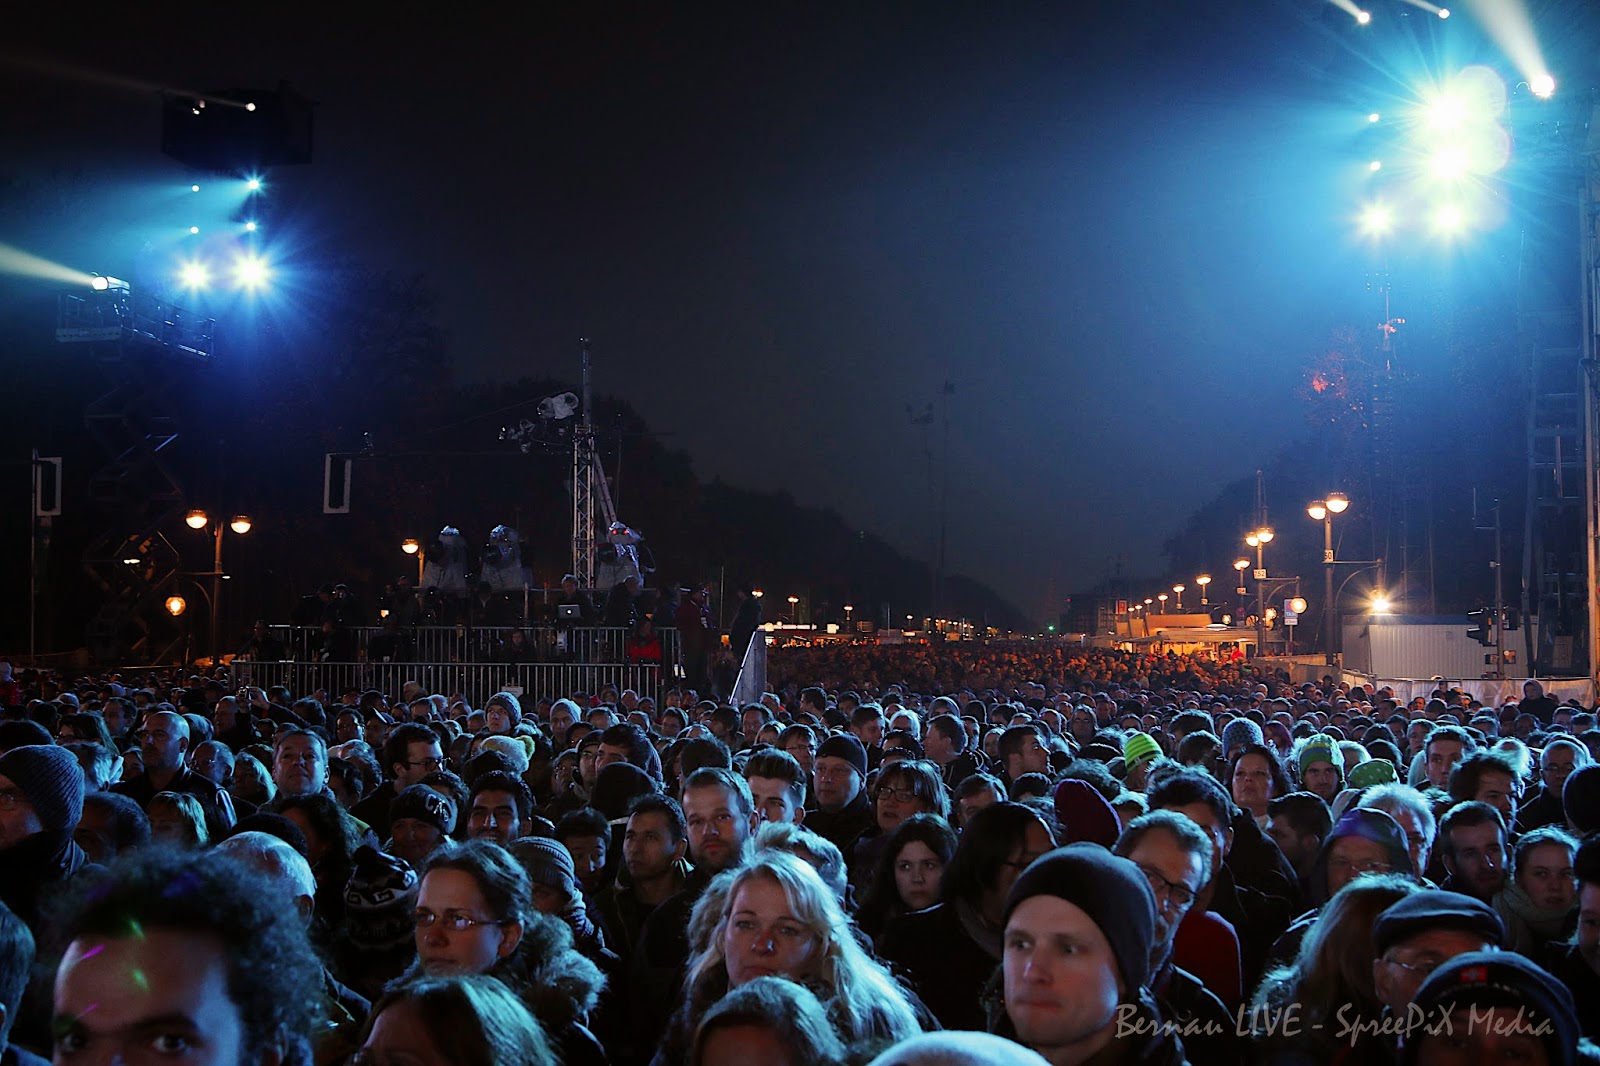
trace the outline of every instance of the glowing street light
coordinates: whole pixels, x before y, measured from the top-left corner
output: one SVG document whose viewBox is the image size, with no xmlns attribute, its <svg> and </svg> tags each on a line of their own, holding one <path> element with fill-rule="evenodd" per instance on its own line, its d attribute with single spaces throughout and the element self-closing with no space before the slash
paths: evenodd
<svg viewBox="0 0 1600 1066">
<path fill-rule="evenodd" d="M 187 607 L 187 603 L 184 597 L 177 595 L 173 595 L 168 597 L 165 601 L 165 608 L 173 617 L 177 617 L 183 614 Z"/>
<path fill-rule="evenodd" d="M 421 550 L 421 543 L 416 538 L 405 538 L 401 544 L 402 553 L 416 557 L 418 574 L 416 587 L 419 591 L 422 587 L 425 559 L 425 555 Z"/>
<path fill-rule="evenodd" d="M 1172 587 L 1173 591 L 1176 595 L 1175 606 L 1175 610 L 1182 613 L 1182 595 L 1187 586 L 1181 584 L 1176 584 Z"/>
<path fill-rule="evenodd" d="M 1208 594 L 1208 586 L 1212 581 L 1212 577 L 1208 574 L 1202 574 L 1196 577 L 1195 582 L 1200 587 L 1201 599 L 1201 604 L 1203 607 L 1208 605 L 1207 592 Z"/>
<path fill-rule="evenodd" d="M 1165 614 L 1166 606 L 1169 596 L 1163 592 L 1156 597 L 1160 602 L 1160 607 L 1161 613 Z"/>
<path fill-rule="evenodd" d="M 253 527 L 253 522 L 247 515 L 235 514 L 226 524 L 220 519 L 213 524 L 205 510 L 197 508 L 189 511 L 185 517 L 185 522 L 189 527 L 198 531 L 211 524 L 210 533 L 214 542 L 213 568 L 209 575 L 211 579 L 210 612 L 210 635 L 209 646 L 214 659 L 221 655 L 220 632 L 220 608 L 221 581 L 226 575 L 222 563 L 223 542 L 225 531 L 230 529 L 237 535 L 247 534 Z"/>
<path fill-rule="evenodd" d="M 1325 654 L 1325 665 L 1337 664 L 1337 649 L 1336 637 L 1338 621 L 1335 607 L 1334 572 L 1336 561 L 1332 535 L 1332 517 L 1341 514 L 1349 508 L 1350 500 L 1343 492 L 1329 493 L 1324 499 L 1311 501 L 1307 506 L 1307 514 L 1312 520 L 1323 522 L 1325 537 L 1323 559 L 1325 570 L 1324 634 Z"/>
</svg>

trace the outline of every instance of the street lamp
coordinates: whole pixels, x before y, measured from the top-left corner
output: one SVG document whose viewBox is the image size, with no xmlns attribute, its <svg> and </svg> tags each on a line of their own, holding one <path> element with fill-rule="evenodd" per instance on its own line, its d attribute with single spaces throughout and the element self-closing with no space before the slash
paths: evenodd
<svg viewBox="0 0 1600 1066">
<path fill-rule="evenodd" d="M 851 604 L 844 604 L 843 609 L 846 615 L 846 631 L 853 633 L 853 617 L 854 606 Z"/>
<path fill-rule="evenodd" d="M 417 565 L 417 579 L 416 588 L 420 594 L 422 588 L 425 559 L 425 554 L 421 550 L 420 542 L 414 538 L 405 538 L 401 544 L 402 553 L 416 557 Z"/>
<path fill-rule="evenodd" d="M 213 660 L 221 660 L 220 631 L 221 580 L 226 576 L 222 563 L 223 538 L 226 529 L 231 529 L 237 536 L 247 534 L 253 527 L 253 521 L 245 514 L 233 515 L 226 524 L 220 519 L 211 525 L 210 532 L 214 543 L 213 566 L 209 575 L 211 579 L 209 645 Z M 185 522 L 191 529 L 202 530 L 211 522 L 206 510 L 195 508 L 186 513 Z"/>
<path fill-rule="evenodd" d="M 1201 606 L 1204 607 L 1208 606 L 1207 589 L 1213 578 L 1208 574 L 1202 574 L 1196 577 L 1195 582 L 1199 586 L 1201 597 Z"/>
<path fill-rule="evenodd" d="M 1186 590 L 1186 586 L 1180 583 L 1173 586 L 1173 591 L 1176 595 L 1175 609 L 1178 613 L 1182 613 L 1182 593 Z"/>
<path fill-rule="evenodd" d="M 787 599 L 791 609 L 791 625 L 797 624 L 797 605 L 800 599 L 796 596 L 791 594 Z"/>
<path fill-rule="evenodd" d="M 1256 567 L 1253 575 L 1257 584 L 1257 654 L 1265 654 L 1266 627 L 1265 600 L 1267 573 L 1264 562 L 1264 546 L 1275 538 L 1274 530 L 1267 526 L 1263 526 L 1245 536 L 1245 541 L 1247 545 L 1256 549 Z"/>
<path fill-rule="evenodd" d="M 1308 516 L 1313 520 L 1323 522 L 1325 537 L 1323 559 L 1325 571 L 1325 602 L 1324 607 L 1325 661 L 1326 665 L 1335 665 L 1337 661 L 1336 627 L 1337 619 L 1334 598 L 1334 570 L 1336 559 L 1332 536 L 1332 516 L 1345 512 L 1351 503 L 1344 493 L 1335 492 L 1328 495 L 1325 499 L 1312 501 L 1306 508 Z"/>
<path fill-rule="evenodd" d="M 1161 593 L 1156 597 L 1160 602 L 1160 613 L 1165 614 L 1166 606 L 1169 596 L 1165 593 Z"/>
</svg>

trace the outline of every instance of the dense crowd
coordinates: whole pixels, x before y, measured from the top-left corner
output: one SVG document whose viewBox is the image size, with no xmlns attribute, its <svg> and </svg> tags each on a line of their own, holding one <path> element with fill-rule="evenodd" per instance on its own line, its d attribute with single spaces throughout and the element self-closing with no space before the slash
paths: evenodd
<svg viewBox="0 0 1600 1066">
<path fill-rule="evenodd" d="M 1244 664 L 1020 643 L 1005 647 L 832 646 L 773 654 L 770 693 L 739 707 L 686 690 L 492 695 L 481 707 L 410 681 L 401 690 L 294 693 L 175 673 L 72 678 L 0 668 L 0 1063 L 77 1062 L 512 1064 L 1136 1063 L 1600 1063 L 1600 757 L 1595 712 L 1551 699 L 1532 681 L 1520 701 L 1489 707 L 1451 688 L 1402 704 L 1390 691 L 1334 682 L 1294 685 Z"/>
</svg>

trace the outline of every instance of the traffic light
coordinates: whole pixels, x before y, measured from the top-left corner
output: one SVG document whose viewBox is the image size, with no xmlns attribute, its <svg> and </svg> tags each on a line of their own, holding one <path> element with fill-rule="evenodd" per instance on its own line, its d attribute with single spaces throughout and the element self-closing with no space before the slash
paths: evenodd
<svg viewBox="0 0 1600 1066">
<path fill-rule="evenodd" d="M 1492 634 L 1492 611 L 1487 609 L 1468 611 L 1468 617 L 1474 620 L 1474 626 L 1468 630 L 1468 635 L 1484 646 L 1491 646 L 1494 642 Z"/>
<path fill-rule="evenodd" d="M 1502 625 L 1504 630 L 1509 631 L 1513 631 L 1518 628 L 1520 621 L 1520 613 L 1519 608 L 1508 606 L 1502 609 Z"/>
</svg>

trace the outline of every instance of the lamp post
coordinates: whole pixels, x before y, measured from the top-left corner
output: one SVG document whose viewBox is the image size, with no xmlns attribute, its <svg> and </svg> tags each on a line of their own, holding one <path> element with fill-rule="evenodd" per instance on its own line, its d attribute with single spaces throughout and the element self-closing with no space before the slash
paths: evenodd
<svg viewBox="0 0 1600 1066">
<path fill-rule="evenodd" d="M 853 633 L 853 619 L 852 619 L 854 608 L 853 604 L 846 604 L 842 606 L 846 616 L 846 633 Z"/>
<path fill-rule="evenodd" d="M 1163 592 L 1156 597 L 1160 602 L 1160 613 L 1165 615 L 1166 611 L 1166 605 L 1169 598 L 1168 594 Z"/>
<path fill-rule="evenodd" d="M 420 542 L 413 538 L 405 538 L 401 544 L 401 549 L 404 554 L 415 556 L 417 564 L 417 579 L 416 588 L 419 594 L 422 590 L 425 555 L 421 550 Z"/>
<path fill-rule="evenodd" d="M 792 595 L 786 598 L 790 606 L 791 618 L 791 625 L 797 624 L 797 605 L 799 601 L 798 596 Z"/>
<path fill-rule="evenodd" d="M 220 519 L 210 525 L 214 544 L 213 567 L 209 575 L 211 582 L 209 636 L 209 648 L 214 661 L 220 659 L 220 603 L 221 581 L 226 576 L 222 566 L 222 558 L 224 531 L 228 529 L 241 536 L 249 532 L 253 524 L 249 517 L 241 514 L 233 516 L 226 524 Z M 185 522 L 191 529 L 200 530 L 206 528 L 211 519 L 203 509 L 193 509 L 186 514 Z"/>
<path fill-rule="evenodd" d="M 1336 559 L 1332 536 L 1332 524 L 1333 516 L 1344 512 L 1351 505 L 1348 497 L 1342 493 L 1335 492 L 1328 495 L 1325 499 L 1312 501 L 1306 508 L 1308 516 L 1315 521 L 1321 521 L 1324 526 L 1325 539 L 1323 557 L 1325 576 L 1324 630 L 1325 634 L 1325 665 L 1336 665 L 1338 651 L 1335 634 L 1337 619 L 1334 600 L 1334 570 Z"/>
<path fill-rule="evenodd" d="M 1274 538 L 1275 534 L 1271 527 L 1263 526 L 1245 536 L 1245 544 L 1256 549 L 1256 567 L 1253 575 L 1256 581 L 1258 606 L 1257 613 L 1257 654 L 1265 654 L 1266 628 L 1265 582 L 1268 577 L 1264 562 L 1264 546 Z"/>
<path fill-rule="evenodd" d="M 1212 577 L 1208 574 L 1202 574 L 1196 577 L 1195 582 L 1199 588 L 1201 597 L 1200 602 L 1203 608 L 1209 605 L 1207 596 L 1208 590 L 1208 585 L 1212 582 Z"/>
<path fill-rule="evenodd" d="M 1244 571 L 1249 567 L 1249 560 L 1241 558 L 1234 561 L 1233 566 L 1237 574 L 1237 583 L 1236 592 L 1239 598 L 1238 616 L 1243 617 L 1246 612 L 1246 602 L 1245 598 L 1247 593 Z"/>
<path fill-rule="evenodd" d="M 1182 595 L 1186 588 L 1185 584 L 1175 584 L 1172 588 L 1176 596 L 1175 605 L 1175 611 L 1180 614 L 1183 612 Z"/>
</svg>

